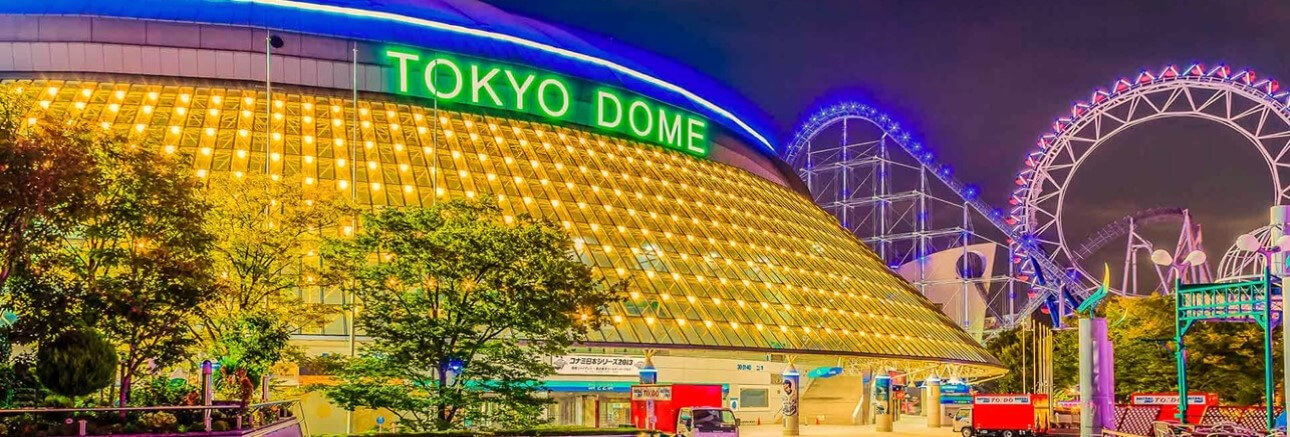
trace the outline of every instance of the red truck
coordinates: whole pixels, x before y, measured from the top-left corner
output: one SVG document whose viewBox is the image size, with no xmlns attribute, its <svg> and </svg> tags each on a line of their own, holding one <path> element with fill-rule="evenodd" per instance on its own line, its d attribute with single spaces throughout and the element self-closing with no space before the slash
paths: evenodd
<svg viewBox="0 0 1290 437">
<path fill-rule="evenodd" d="M 1046 435 L 1050 427 L 1051 407 L 1047 396 L 1040 394 L 975 394 L 973 398 L 973 402 L 970 415 L 970 426 L 962 426 L 961 431 L 963 437 L 986 436 L 1009 437 Z"/>
<path fill-rule="evenodd" d="M 682 410 L 693 411 L 698 409 L 711 410 L 722 410 L 723 398 L 723 390 L 722 385 L 674 384 L 632 385 L 631 415 L 633 426 L 642 429 L 653 429 L 669 433 L 677 433 L 678 417 Z M 653 402 L 654 422 L 651 428 L 648 418 L 650 402 Z M 734 414 L 729 414 L 732 422 Z M 718 414 L 719 418 L 725 414 Z M 732 424 L 737 430 L 737 425 Z"/>
</svg>

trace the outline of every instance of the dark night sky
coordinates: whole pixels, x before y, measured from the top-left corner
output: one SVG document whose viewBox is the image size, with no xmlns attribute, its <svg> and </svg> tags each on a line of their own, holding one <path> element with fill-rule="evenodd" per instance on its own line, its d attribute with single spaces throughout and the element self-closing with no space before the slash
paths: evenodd
<svg viewBox="0 0 1290 437">
<path fill-rule="evenodd" d="M 508 11 L 607 36 L 678 61 L 730 86 L 769 113 L 782 140 L 821 97 L 853 95 L 891 113 L 955 168 L 962 179 L 982 185 L 985 199 L 1002 206 L 1024 154 L 1055 117 L 1068 113 L 1071 103 L 1087 99 L 1092 90 L 1144 69 L 1156 71 L 1168 63 L 1225 62 L 1236 68 L 1251 67 L 1263 76 L 1290 78 L 1290 35 L 1290 1 L 1035 1 L 649 0 L 486 0 Z M 1078 173 L 1068 199 L 1067 230 L 1079 236 L 1131 211 L 1156 206 L 1188 206 L 1205 226 L 1209 253 L 1216 261 L 1237 234 L 1266 222 L 1266 208 L 1271 200 L 1270 177 L 1254 148 L 1226 127 L 1183 118 L 1140 126 L 1110 141 Z M 1156 244 L 1173 244 L 1161 235 Z"/>
</svg>

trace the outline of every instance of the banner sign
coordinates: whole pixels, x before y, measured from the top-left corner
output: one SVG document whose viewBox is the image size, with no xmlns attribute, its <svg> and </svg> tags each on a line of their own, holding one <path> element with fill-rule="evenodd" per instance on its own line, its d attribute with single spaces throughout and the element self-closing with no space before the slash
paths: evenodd
<svg viewBox="0 0 1290 437">
<path fill-rule="evenodd" d="M 580 124 L 701 157 L 706 156 L 709 149 L 708 120 L 692 113 L 637 94 L 540 70 L 441 53 L 405 48 L 386 48 L 383 59 L 391 72 L 390 82 L 393 93 L 530 114 L 550 119 Z"/>
<path fill-rule="evenodd" d="M 631 387 L 631 400 L 636 401 L 670 401 L 672 398 L 672 387 L 669 385 L 635 385 Z"/>
<path fill-rule="evenodd" d="M 629 393 L 632 383 L 628 382 L 619 382 L 613 381 L 609 382 L 587 381 L 546 381 L 542 383 L 542 388 L 553 392 L 569 392 L 573 393 L 582 392 L 600 392 Z"/>
<path fill-rule="evenodd" d="M 560 356 L 553 359 L 552 364 L 557 374 L 570 375 L 601 375 L 638 376 L 641 368 L 645 366 L 645 358 L 614 356 L 578 356 Z"/>
<path fill-rule="evenodd" d="M 1180 400 L 1178 395 L 1135 395 L 1131 397 L 1131 404 L 1136 405 L 1167 405 L 1174 406 L 1178 405 Z M 1206 400 L 1205 396 L 1199 395 L 1188 395 L 1188 405 L 1206 405 Z"/>
<path fill-rule="evenodd" d="M 800 390 L 800 373 L 791 366 L 782 373 L 782 392 L 781 411 L 782 415 L 785 419 L 785 430 L 796 426 L 795 422 L 790 425 L 789 420 L 797 420 L 799 412 Z"/>
<path fill-rule="evenodd" d="M 841 367 L 818 367 L 809 371 L 807 376 L 811 378 L 826 378 L 842 374 L 844 369 Z"/>
<path fill-rule="evenodd" d="M 946 383 L 941 386 L 941 392 L 942 396 L 949 395 L 966 395 L 970 393 L 970 387 L 966 384 Z"/>
<path fill-rule="evenodd" d="M 971 396 L 957 395 L 942 395 L 939 402 L 943 405 L 969 405 L 973 404 Z"/>
<path fill-rule="evenodd" d="M 979 395 L 974 398 L 974 404 L 985 405 L 1027 405 L 1031 403 L 1031 399 L 1030 396 L 1022 395 Z"/>
<path fill-rule="evenodd" d="M 876 375 L 873 389 L 872 400 L 874 407 L 875 415 L 882 415 L 891 414 L 889 411 L 891 396 L 892 378 L 888 375 Z"/>
</svg>

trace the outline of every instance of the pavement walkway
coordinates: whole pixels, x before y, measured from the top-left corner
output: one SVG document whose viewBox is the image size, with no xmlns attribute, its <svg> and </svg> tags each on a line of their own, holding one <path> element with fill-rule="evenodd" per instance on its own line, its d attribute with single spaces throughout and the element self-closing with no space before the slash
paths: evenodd
<svg viewBox="0 0 1290 437">
<path fill-rule="evenodd" d="M 873 425 L 859 426 L 831 425 L 802 425 L 800 435 L 809 437 L 822 436 L 861 436 L 884 437 L 957 437 L 950 427 L 942 427 L 938 429 L 927 428 L 924 417 L 906 417 L 894 424 L 893 432 L 887 433 L 876 432 Z M 782 425 L 776 425 L 742 426 L 740 430 L 740 437 L 782 437 Z"/>
</svg>

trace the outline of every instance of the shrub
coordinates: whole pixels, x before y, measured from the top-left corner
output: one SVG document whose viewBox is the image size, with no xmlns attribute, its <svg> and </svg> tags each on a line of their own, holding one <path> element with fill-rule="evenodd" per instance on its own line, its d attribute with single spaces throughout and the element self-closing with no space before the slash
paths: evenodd
<svg viewBox="0 0 1290 437">
<path fill-rule="evenodd" d="M 8 363 L 0 362 L 0 407 L 6 408 L 38 406 L 44 396 L 43 389 L 34 372 L 36 365 L 34 356 L 29 353 L 13 356 Z"/>
<path fill-rule="evenodd" d="M 179 378 L 169 378 L 164 376 L 152 377 L 136 387 L 132 393 L 131 404 L 142 406 L 162 406 L 195 405 L 196 401 L 200 401 L 200 388 L 191 384 L 186 380 Z"/>
<path fill-rule="evenodd" d="M 74 399 L 64 395 L 53 394 L 45 397 L 43 402 L 43 406 L 53 408 L 75 408 L 76 405 Z"/>
<path fill-rule="evenodd" d="M 58 335 L 52 341 L 44 342 L 38 347 L 36 373 L 38 378 L 43 385 L 55 393 L 71 397 L 88 395 L 112 383 L 117 362 L 117 356 L 113 346 L 95 331 L 86 329 L 68 331 Z"/>
<path fill-rule="evenodd" d="M 299 360 L 299 371 L 300 375 L 334 375 L 344 368 L 349 361 L 349 357 L 339 354 L 321 354 L 323 355 L 312 357 L 305 357 Z"/>
<path fill-rule="evenodd" d="M 173 430 L 177 424 L 177 419 L 174 415 L 163 411 L 155 412 L 143 414 L 139 420 L 141 425 L 147 429 L 158 432 L 164 432 Z"/>
</svg>

